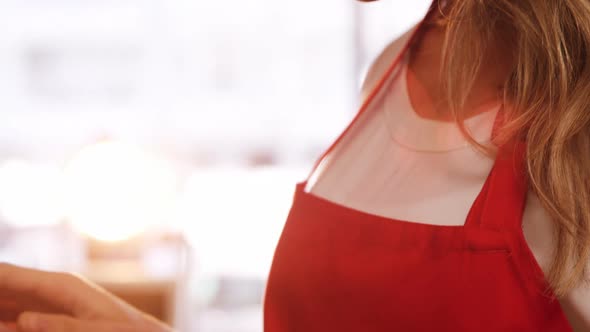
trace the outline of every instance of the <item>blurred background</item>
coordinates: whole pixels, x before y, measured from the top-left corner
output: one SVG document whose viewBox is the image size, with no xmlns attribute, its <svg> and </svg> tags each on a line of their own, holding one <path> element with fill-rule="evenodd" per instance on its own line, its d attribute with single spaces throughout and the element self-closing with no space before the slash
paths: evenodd
<svg viewBox="0 0 590 332">
<path fill-rule="evenodd" d="M 399 1 L 386 0 L 364 5 L 351 0 L 229 0 L 225 1 L 163 0 L 0 0 L 0 261 L 49 270 L 64 270 L 82 274 L 182 331 L 217 332 L 262 332 L 262 296 L 274 249 L 289 209 L 295 183 L 304 179 L 312 164 L 352 119 L 357 109 L 360 83 L 372 59 L 388 43 L 416 23 L 426 11 L 430 0 Z"/>
</svg>

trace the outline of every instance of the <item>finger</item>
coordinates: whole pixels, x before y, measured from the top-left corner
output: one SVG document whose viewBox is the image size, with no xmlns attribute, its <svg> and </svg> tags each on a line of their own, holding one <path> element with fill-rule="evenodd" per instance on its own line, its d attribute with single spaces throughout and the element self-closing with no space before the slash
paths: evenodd
<svg viewBox="0 0 590 332">
<path fill-rule="evenodd" d="M 144 331 L 137 327 L 133 327 L 126 324 L 119 323 L 99 322 L 87 321 L 78 319 L 64 315 L 45 314 L 39 313 L 28 312 L 22 314 L 19 318 L 17 324 L 19 332 L 102 332 L 106 331 L 121 332 L 135 332 Z"/>
<path fill-rule="evenodd" d="M 23 313 L 18 319 L 17 324 L 19 332 L 64 332 L 69 331 L 73 332 L 81 329 L 80 322 L 70 317 L 62 315 L 55 315 L 35 313 Z"/>
<path fill-rule="evenodd" d="M 0 322 L 0 332 L 15 332 L 17 331 L 16 326 L 15 324 L 11 324 L 3 323 Z"/>
<path fill-rule="evenodd" d="M 0 264 L 0 289 L 4 294 L 11 295 L 12 301 L 27 300 L 33 297 L 53 303 L 58 306 L 66 312 L 72 312 L 80 301 L 76 301 L 74 294 L 80 290 L 71 289 L 78 286 L 70 280 L 66 280 L 66 276 L 55 273 L 46 272 L 23 268 L 7 264 Z"/>
<path fill-rule="evenodd" d="M 2 263 L 0 263 L 0 293 L 0 297 L 6 299 L 4 294 L 12 294 L 13 301 L 35 302 L 31 298 L 41 300 L 54 306 L 58 312 L 70 314 L 80 318 L 95 318 L 108 317 L 121 320 L 127 318 L 129 313 L 122 310 L 124 306 L 114 305 L 118 302 L 114 297 L 103 290 L 70 274 L 39 271 Z M 37 308 L 27 308 L 31 311 Z"/>
<path fill-rule="evenodd" d="M 55 307 L 41 301 L 39 299 L 27 298 L 13 292 L 9 292 L 3 291 L 0 297 L 0 322 L 15 322 L 19 314 L 25 311 L 30 311 L 52 313 L 59 313 L 60 311 Z"/>
</svg>

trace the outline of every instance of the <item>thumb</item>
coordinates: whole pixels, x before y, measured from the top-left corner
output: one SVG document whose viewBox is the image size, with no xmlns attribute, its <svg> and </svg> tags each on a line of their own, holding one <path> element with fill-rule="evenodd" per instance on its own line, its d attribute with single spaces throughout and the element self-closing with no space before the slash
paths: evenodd
<svg viewBox="0 0 590 332">
<path fill-rule="evenodd" d="M 110 323 L 87 321 L 76 319 L 65 315 L 45 314 L 41 313 L 25 312 L 19 316 L 17 323 L 18 331 L 21 332 L 100 332 L 104 331 L 123 332 L 132 332 L 129 326 L 121 326 L 121 324 L 115 323 Z"/>
</svg>

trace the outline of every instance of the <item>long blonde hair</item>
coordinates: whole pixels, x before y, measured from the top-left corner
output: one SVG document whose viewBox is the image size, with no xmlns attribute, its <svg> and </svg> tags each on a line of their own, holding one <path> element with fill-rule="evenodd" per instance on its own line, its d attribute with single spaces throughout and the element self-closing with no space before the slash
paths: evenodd
<svg viewBox="0 0 590 332">
<path fill-rule="evenodd" d="M 504 85 L 504 100 L 512 106 L 504 110 L 504 124 L 498 136 L 502 143 L 523 138 L 527 143 L 526 162 L 530 186 L 554 221 L 556 247 L 547 278 L 556 296 L 562 296 L 585 280 L 590 253 L 590 0 L 434 0 L 447 25 L 441 77 L 448 77 L 446 88 L 448 103 L 463 131 L 467 134 L 462 123 L 465 117 L 460 112 L 482 63 L 484 51 L 500 38 L 504 44 L 506 55 L 510 57 L 512 69 Z"/>
</svg>

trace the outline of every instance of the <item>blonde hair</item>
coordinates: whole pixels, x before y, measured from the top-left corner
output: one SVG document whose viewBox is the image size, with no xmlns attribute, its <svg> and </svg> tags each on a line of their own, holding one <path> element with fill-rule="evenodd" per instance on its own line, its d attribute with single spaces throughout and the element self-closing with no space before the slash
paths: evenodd
<svg viewBox="0 0 590 332">
<path fill-rule="evenodd" d="M 499 41 L 505 45 L 505 51 L 511 62 L 511 71 L 504 85 L 503 99 L 512 106 L 505 109 L 504 122 L 498 136 L 500 143 L 521 139 L 526 141 L 526 163 L 530 186 L 554 221 L 556 249 L 547 278 L 556 296 L 562 296 L 585 280 L 590 254 L 590 15 L 590 1 L 586 0 L 434 0 L 447 26 L 442 63 L 442 77 L 449 77 L 445 89 L 449 106 L 464 133 L 468 135 L 463 125 L 464 116 L 460 111 L 482 65 L 483 56 L 486 49 Z"/>
</svg>

